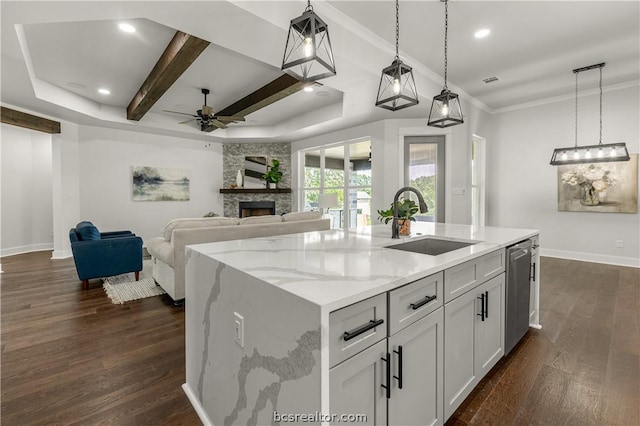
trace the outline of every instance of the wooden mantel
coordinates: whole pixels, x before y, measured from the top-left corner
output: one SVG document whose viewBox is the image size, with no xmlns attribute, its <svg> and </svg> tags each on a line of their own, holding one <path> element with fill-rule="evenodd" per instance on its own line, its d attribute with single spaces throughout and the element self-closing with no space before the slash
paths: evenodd
<svg viewBox="0 0 640 426">
<path fill-rule="evenodd" d="M 274 189 L 264 188 L 231 188 L 227 189 L 220 189 L 220 193 L 225 194 L 238 194 L 255 193 L 259 194 L 274 193 L 290 193 L 292 192 L 291 188 L 278 188 Z"/>
</svg>

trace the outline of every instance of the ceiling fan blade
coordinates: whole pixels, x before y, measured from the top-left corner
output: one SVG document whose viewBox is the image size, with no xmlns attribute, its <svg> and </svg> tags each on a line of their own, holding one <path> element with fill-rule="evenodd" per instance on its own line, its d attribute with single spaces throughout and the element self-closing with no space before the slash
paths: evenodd
<svg viewBox="0 0 640 426">
<path fill-rule="evenodd" d="M 222 129 L 226 129 L 228 126 L 224 123 L 216 119 L 211 119 L 209 123 L 212 125 Z"/>
<path fill-rule="evenodd" d="M 163 112 L 167 112 L 177 114 L 186 115 L 194 117 L 198 117 L 196 115 L 187 113 L 174 111 L 166 110 L 162 110 Z"/>
<path fill-rule="evenodd" d="M 216 119 L 223 122 L 243 121 L 245 121 L 245 117 L 241 116 L 215 116 L 215 120 Z"/>
<path fill-rule="evenodd" d="M 194 118 L 184 121 L 177 123 L 180 124 L 185 124 L 196 120 L 196 118 Z"/>
</svg>

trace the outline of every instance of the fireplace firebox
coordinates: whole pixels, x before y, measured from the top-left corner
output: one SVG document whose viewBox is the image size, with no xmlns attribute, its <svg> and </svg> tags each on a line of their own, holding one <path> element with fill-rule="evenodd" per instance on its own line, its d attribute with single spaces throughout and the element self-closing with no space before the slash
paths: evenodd
<svg viewBox="0 0 640 426">
<path fill-rule="evenodd" d="M 247 217 L 252 216 L 271 215 L 275 215 L 275 201 L 239 201 L 239 218 Z"/>
</svg>

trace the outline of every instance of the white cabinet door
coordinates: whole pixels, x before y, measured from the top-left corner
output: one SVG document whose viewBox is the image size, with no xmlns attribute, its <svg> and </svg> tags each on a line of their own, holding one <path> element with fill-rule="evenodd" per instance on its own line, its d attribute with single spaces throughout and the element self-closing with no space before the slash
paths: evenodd
<svg viewBox="0 0 640 426">
<path fill-rule="evenodd" d="M 371 347 L 330 369 L 330 409 L 332 415 L 353 414 L 365 414 L 367 421 L 359 424 L 376 425 L 387 425 L 387 403 L 386 390 L 381 386 L 386 384 L 386 374 L 387 364 L 381 360 L 387 356 L 387 340 L 384 339 Z M 345 424 L 337 421 L 335 424 Z"/>
<path fill-rule="evenodd" d="M 504 354 L 504 323 L 505 301 L 504 296 L 505 274 L 500 274 L 477 288 L 474 292 L 480 297 L 484 295 L 484 315 L 480 316 L 476 316 L 475 347 L 476 372 L 481 379 L 498 361 Z M 481 309 L 483 302 L 481 298 Z"/>
<path fill-rule="evenodd" d="M 446 421 L 472 390 L 478 380 L 474 351 L 476 322 L 480 311 L 480 301 L 477 297 L 478 293 L 475 289 L 446 304 L 444 308 L 444 322 L 447 330 L 444 340 L 444 412 Z"/>
<path fill-rule="evenodd" d="M 443 326 L 443 309 L 441 308 L 389 338 L 389 350 L 392 361 L 392 384 L 391 397 L 388 402 L 388 425 L 431 425 L 444 423 L 442 398 L 443 388 L 442 382 L 443 376 L 442 368 L 444 331 Z"/>
</svg>

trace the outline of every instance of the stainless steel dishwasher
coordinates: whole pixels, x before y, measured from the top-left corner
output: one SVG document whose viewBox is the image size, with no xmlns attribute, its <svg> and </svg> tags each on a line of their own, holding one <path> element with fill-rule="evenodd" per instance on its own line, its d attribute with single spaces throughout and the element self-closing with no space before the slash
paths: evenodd
<svg viewBox="0 0 640 426">
<path fill-rule="evenodd" d="M 507 248 L 506 287 L 505 346 L 505 355 L 510 352 L 526 333 L 529 327 L 530 285 L 531 258 L 532 244 L 531 240 L 526 240 Z"/>
</svg>

